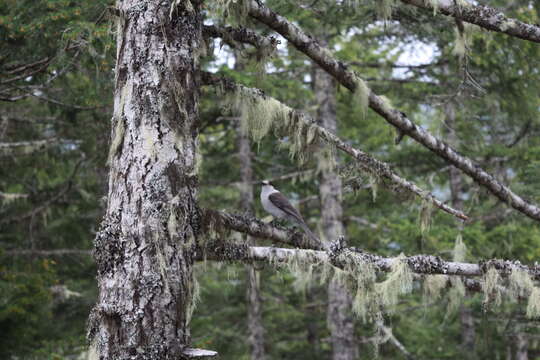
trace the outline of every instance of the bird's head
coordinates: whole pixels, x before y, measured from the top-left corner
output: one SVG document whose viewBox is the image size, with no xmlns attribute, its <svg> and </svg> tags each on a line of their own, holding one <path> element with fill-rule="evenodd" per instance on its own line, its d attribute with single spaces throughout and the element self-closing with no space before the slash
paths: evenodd
<svg viewBox="0 0 540 360">
<path fill-rule="evenodd" d="M 271 181 L 266 180 L 264 180 L 260 183 L 262 187 L 266 187 L 267 186 L 273 187 L 273 185 L 269 182 Z"/>
</svg>

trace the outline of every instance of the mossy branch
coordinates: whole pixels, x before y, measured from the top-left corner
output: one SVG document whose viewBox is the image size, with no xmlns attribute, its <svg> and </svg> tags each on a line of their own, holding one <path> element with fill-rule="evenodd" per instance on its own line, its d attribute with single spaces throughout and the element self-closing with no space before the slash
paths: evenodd
<svg viewBox="0 0 540 360">
<path fill-rule="evenodd" d="M 524 199 L 500 182 L 492 175 L 488 173 L 471 159 L 458 153 L 450 146 L 410 120 L 407 115 L 392 107 L 374 92 L 370 90 L 369 97 L 369 107 L 380 115 L 403 134 L 407 135 L 449 163 L 461 170 L 481 186 L 486 188 L 496 197 L 532 219 L 540 221 L 540 207 Z M 333 57 L 330 51 L 322 46 L 311 36 L 306 33 L 299 27 L 273 11 L 260 2 L 250 0 L 249 16 L 263 23 L 280 34 L 289 41 L 300 51 L 309 57 L 323 69 L 333 76 L 338 82 L 352 92 L 356 92 L 358 84 L 357 80 L 358 76 L 342 62 Z M 485 16 L 486 12 L 497 17 L 507 19 L 492 8 L 461 4 L 460 7 L 463 21 L 472 22 L 477 25 L 496 30 L 501 28 L 491 28 L 485 24 L 491 20 L 490 16 Z M 506 33 L 517 36 L 522 35 L 530 35 L 529 40 L 540 42 L 540 27 L 519 22 L 507 22 L 505 25 Z M 448 0 L 438 0 L 438 10 L 443 13 L 453 6 L 454 1 Z M 403 0 L 401 1 L 422 7 L 427 6 L 425 0 Z M 455 16 L 456 12 L 450 13 Z M 483 21 L 473 21 L 479 19 Z"/>
<path fill-rule="evenodd" d="M 357 292 L 352 309 L 363 318 L 368 314 L 374 314 L 381 310 L 391 311 L 401 294 L 410 293 L 415 274 L 437 275 L 426 280 L 424 293 L 432 300 L 438 297 L 442 289 L 447 289 L 449 296 L 449 310 L 456 310 L 465 294 L 465 289 L 476 292 L 484 292 L 488 298 L 485 303 L 500 304 L 502 294 L 509 296 L 513 300 L 521 300 L 519 296 L 501 285 L 500 281 L 514 271 L 523 271 L 532 278 L 540 279 L 540 268 L 523 266 L 517 262 L 494 260 L 481 264 L 448 262 L 440 258 L 428 255 L 400 256 L 391 258 L 387 258 L 350 248 L 340 249 L 338 254 L 332 250 L 324 251 L 251 246 L 244 244 L 238 244 L 222 247 L 218 245 L 205 249 L 208 259 L 254 262 L 258 261 L 288 268 L 298 276 L 297 283 L 300 289 L 306 289 L 316 270 L 320 273 L 321 278 L 328 279 L 328 271 L 332 272 L 339 281 Z M 526 316 L 533 318 L 540 316 L 540 289 L 533 286 L 527 295 L 529 299 Z M 386 280 L 376 283 L 376 272 L 388 272 Z M 486 276 L 482 282 L 472 279 L 460 279 L 464 277 L 475 277 Z M 233 251 L 230 246 L 240 248 Z M 498 294 L 496 300 L 493 296 L 494 292 Z"/>
<path fill-rule="evenodd" d="M 436 198 L 430 193 L 420 188 L 415 184 L 402 178 L 391 169 L 390 165 L 376 159 L 369 154 L 358 149 L 354 148 L 338 137 L 317 124 L 309 115 L 293 109 L 266 95 L 260 90 L 246 87 L 238 84 L 229 79 L 208 73 L 202 73 L 202 79 L 204 84 L 211 84 L 231 95 L 229 101 L 236 109 L 240 111 L 243 127 L 249 133 L 255 141 L 259 141 L 273 129 L 278 136 L 287 136 L 289 140 L 289 150 L 292 156 L 304 161 L 310 152 L 310 147 L 315 144 L 315 138 L 319 139 L 332 147 L 336 148 L 353 157 L 357 162 L 358 168 L 369 173 L 378 178 L 382 178 L 389 181 L 396 188 L 405 190 L 414 194 L 444 211 L 463 220 L 469 219 L 464 213 L 449 206 Z"/>
</svg>

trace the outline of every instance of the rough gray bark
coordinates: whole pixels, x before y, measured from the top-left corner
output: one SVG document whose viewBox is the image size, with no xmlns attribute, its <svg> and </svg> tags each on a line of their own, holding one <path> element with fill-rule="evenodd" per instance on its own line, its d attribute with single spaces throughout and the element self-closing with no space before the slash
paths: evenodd
<svg viewBox="0 0 540 360">
<path fill-rule="evenodd" d="M 89 319 L 89 339 L 96 348 L 100 359 L 179 359 L 215 355 L 215 353 L 188 348 L 190 340 L 189 324 L 193 303 L 194 281 L 192 271 L 193 257 L 200 228 L 200 215 L 196 204 L 197 186 L 196 161 L 198 105 L 197 54 L 202 45 L 200 6 L 199 2 L 152 1 L 118 0 L 117 51 L 112 138 L 109 160 L 110 166 L 107 210 L 95 240 L 95 256 L 98 272 L 99 299 Z"/>
<path fill-rule="evenodd" d="M 485 29 L 493 31 L 500 32 L 526 40 L 540 43 L 540 26 L 526 23 L 506 16 L 503 12 L 491 7 L 482 5 L 475 5 L 467 2 L 467 5 L 459 5 L 453 0 L 437 0 L 437 11 L 463 21 L 477 25 Z M 418 7 L 433 10 L 432 2 L 423 0 L 400 0 L 404 3 Z"/>
<path fill-rule="evenodd" d="M 250 347 L 251 359 L 256 360 L 262 360 L 266 359 L 264 340 L 264 329 L 262 319 L 262 301 L 260 293 L 260 275 L 253 264 L 246 264 L 247 280 L 247 292 L 246 292 L 248 316 L 247 315 L 248 341 Z M 241 209 L 246 213 L 252 215 L 254 211 L 253 180 L 252 155 L 249 137 L 241 132 L 240 125 L 237 129 L 238 158 L 240 165 L 240 201 Z M 255 244 L 253 239 L 248 233 L 246 242 L 251 245 Z"/>
<path fill-rule="evenodd" d="M 458 153 L 450 145 L 434 136 L 430 133 L 410 120 L 407 115 L 392 107 L 379 96 L 369 89 L 369 107 L 376 112 L 401 133 L 410 137 L 449 163 L 455 166 L 472 178 L 475 182 L 489 190 L 498 199 L 531 218 L 540 221 L 540 209 L 537 205 L 522 198 L 483 169 L 471 159 Z M 249 14 L 253 18 L 265 24 L 280 34 L 293 44 L 298 50 L 304 53 L 331 75 L 335 77 L 337 81 L 354 93 L 358 86 L 358 78 L 354 72 L 348 69 L 346 65 L 333 57 L 330 51 L 320 45 L 310 36 L 297 26 L 259 2 L 251 0 Z"/>
<path fill-rule="evenodd" d="M 332 360 L 352 360 L 357 358 L 358 354 L 354 336 L 354 323 L 352 313 L 352 297 L 345 285 L 340 283 L 337 279 L 330 279 L 328 286 L 328 292 L 327 324 L 330 331 L 332 348 Z M 333 169 L 326 169 L 324 166 L 319 178 L 319 190 L 321 202 L 321 216 L 323 241 L 334 241 L 344 234 L 342 219 L 343 212 L 341 204 L 342 198 L 342 185 L 340 175 Z M 319 106 L 317 112 L 317 123 L 333 134 L 337 133 L 336 94 L 336 85 L 334 79 L 316 65 L 313 72 L 313 88 L 316 102 Z"/>
</svg>

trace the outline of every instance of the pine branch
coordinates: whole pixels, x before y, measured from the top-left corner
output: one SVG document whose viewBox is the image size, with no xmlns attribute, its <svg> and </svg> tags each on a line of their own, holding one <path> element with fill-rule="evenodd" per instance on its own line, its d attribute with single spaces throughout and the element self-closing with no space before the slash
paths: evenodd
<svg viewBox="0 0 540 360">
<path fill-rule="evenodd" d="M 492 175 L 488 173 L 471 159 L 458 153 L 449 145 L 414 123 L 404 113 L 393 108 L 379 96 L 368 88 L 369 98 L 369 107 L 383 117 L 387 122 L 396 127 L 399 132 L 409 136 L 451 164 L 460 169 L 477 183 L 487 189 L 495 196 L 518 211 L 535 220 L 540 221 L 540 208 L 535 204 L 528 202 L 501 183 Z M 298 50 L 304 53 L 330 74 L 336 78 L 338 82 L 353 92 L 357 91 L 359 77 L 343 63 L 334 58 L 329 50 L 319 45 L 314 39 L 294 24 L 257 1 L 251 0 L 250 5 L 249 15 L 255 19 L 265 24 L 280 34 L 293 44 Z"/>
<path fill-rule="evenodd" d="M 391 182 L 394 186 L 412 193 L 427 201 L 431 202 L 436 207 L 450 214 L 463 220 L 469 219 L 463 212 L 456 210 L 440 201 L 427 191 L 420 188 L 415 184 L 401 177 L 392 170 L 390 165 L 376 159 L 369 154 L 358 149 L 354 148 L 338 137 L 317 124 L 310 116 L 306 114 L 288 107 L 282 104 L 283 108 L 287 108 L 290 118 L 296 121 L 302 121 L 308 127 L 315 129 L 315 133 L 319 138 L 341 150 L 356 159 L 360 168 L 378 177 L 381 177 Z M 234 83 L 232 80 L 220 77 L 210 73 L 201 73 L 203 83 L 210 84 L 219 84 L 224 91 L 236 91 L 240 89 L 257 97 L 269 98 L 261 90 L 250 88 Z"/>
<path fill-rule="evenodd" d="M 540 43 L 540 26 L 526 23 L 516 19 L 507 17 L 503 12 L 491 7 L 482 5 L 474 5 L 468 2 L 448 0 L 436 0 L 436 10 L 441 13 L 481 27 L 488 30 L 504 33 L 511 36 L 534 42 Z M 423 0 L 400 0 L 404 3 L 428 10 L 434 10 L 432 2 Z"/>
</svg>

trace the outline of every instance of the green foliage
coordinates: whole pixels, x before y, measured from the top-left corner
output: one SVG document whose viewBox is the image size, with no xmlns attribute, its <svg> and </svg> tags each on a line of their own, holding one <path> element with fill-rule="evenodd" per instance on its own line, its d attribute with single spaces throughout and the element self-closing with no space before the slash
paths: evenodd
<svg viewBox="0 0 540 360">
<path fill-rule="evenodd" d="M 385 96 L 384 103 L 406 113 L 417 124 L 447 139 L 443 105 L 455 103 L 455 147 L 530 200 L 540 200 L 538 115 L 540 86 L 538 45 L 503 35 L 466 28 L 465 34 L 453 34 L 454 22 L 438 14 L 438 1 L 430 0 L 434 14 L 386 1 L 299 2 L 270 1 L 266 4 L 317 36 L 327 36 L 329 51 L 357 72 L 357 91 L 337 90 L 338 135 L 354 146 L 392 164 L 395 171 L 450 203 L 448 165 L 407 137 L 394 146 L 395 130 L 368 108 L 369 89 Z M 5 1 L 0 4 L 0 72 L 10 80 L 9 70 L 51 56 L 47 69 L 15 81 L 9 95 L 22 95 L 23 88 L 52 82 L 40 90 L 51 102 L 33 95 L 13 103 L 2 102 L 0 113 L 0 142 L 28 141 L 54 137 L 69 140 L 30 155 L 0 157 L 0 249 L 89 249 L 103 208 L 109 144 L 114 154 L 121 146 L 121 135 L 109 139 L 115 50 L 112 32 L 115 20 L 106 9 L 112 2 L 34 1 Z M 326 282 L 334 276 L 352 289 L 356 334 L 363 339 L 381 338 L 371 320 L 382 320 L 415 358 L 503 358 L 513 345 L 506 329 L 511 322 L 520 322 L 524 315 L 535 320 L 540 314 L 539 285 L 524 272 L 514 269 L 507 279 L 498 277 L 491 268 L 483 279 L 485 294 L 466 293 L 462 279 L 440 275 L 426 277 L 421 291 L 402 260 L 396 260 L 389 275 L 379 274 L 368 263 L 348 263 L 344 271 L 325 265 L 312 266 L 304 259 L 292 259 L 283 272 L 259 263 L 268 358 L 321 359 L 331 357 L 326 317 Z M 388 191 L 378 179 L 355 175 L 358 187 L 343 197 L 346 240 L 350 245 L 384 256 L 424 253 L 450 260 L 475 262 L 492 258 L 517 259 L 528 265 L 540 258 L 540 227 L 497 201 L 464 176 L 460 195 L 465 213 L 472 219 L 461 227 L 450 217 L 405 194 Z M 240 126 L 258 143 L 252 147 L 254 179 L 272 178 L 304 169 L 321 171 L 350 161 L 328 146 L 314 156 L 318 135 L 312 127 L 289 114 L 291 110 L 265 98 L 239 92 L 230 98 L 241 120 L 230 119 L 219 107 L 221 95 L 201 89 L 199 139 L 201 156 L 199 206 L 238 212 L 239 200 L 236 130 Z M 0 256 L 0 334 L 0 358 L 73 358 L 83 351 L 85 320 L 96 297 L 93 261 L 87 255 L 37 257 Z M 244 266 L 206 262 L 195 269 L 201 295 L 192 317 L 193 346 L 218 350 L 223 359 L 248 359 Z M 216 47 L 202 61 L 204 70 L 218 71 L 247 86 L 257 87 L 291 107 L 315 114 L 317 109 L 310 86 L 313 64 L 285 42 L 262 64 L 267 75 L 262 77 L 261 63 L 248 63 L 242 71 L 228 68 L 226 58 L 234 53 L 226 46 Z M 303 201 L 318 193 L 316 174 L 296 181 L 282 180 L 276 185 L 300 205 L 301 212 L 314 229 L 322 216 L 317 201 Z M 209 2 L 204 12 L 211 23 L 244 24 L 266 35 L 268 29 L 249 22 L 244 1 Z M 466 355 L 462 349 L 459 307 L 471 308 L 477 335 L 474 351 Z M 533 24 L 539 22 L 539 4 L 519 0 L 506 10 L 508 15 Z M 434 53 L 420 58 L 425 67 L 395 69 L 392 64 L 414 61 L 412 51 L 423 43 Z M 60 284 L 83 295 L 57 304 L 49 287 Z M 390 342 L 378 343 L 379 358 L 400 358 L 404 356 Z M 242 60 L 260 57 L 248 46 L 238 54 Z M 361 359 L 372 358 L 374 345 L 362 344 Z M 508 1 L 494 0 L 491 5 L 504 8 Z M 538 351 L 537 343 L 530 341 L 530 355 Z M 531 326 L 525 330 L 534 338 L 539 331 Z M 471 84 L 471 78 L 486 90 L 484 94 Z M 257 201 L 254 213 L 265 216 Z M 462 63 L 452 52 L 467 58 Z M 257 239 L 257 244 L 270 245 L 268 241 Z"/>
</svg>

